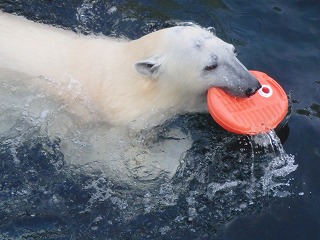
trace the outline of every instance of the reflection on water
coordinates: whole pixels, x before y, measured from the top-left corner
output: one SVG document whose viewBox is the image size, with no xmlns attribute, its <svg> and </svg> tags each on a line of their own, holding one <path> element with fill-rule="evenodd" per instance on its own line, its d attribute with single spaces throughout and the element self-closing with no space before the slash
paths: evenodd
<svg viewBox="0 0 320 240">
<path fill-rule="evenodd" d="M 294 111 L 297 113 L 297 114 L 306 116 L 310 118 L 313 117 L 320 118 L 320 105 L 316 103 L 312 103 L 310 106 L 304 109 L 298 109 Z"/>
</svg>

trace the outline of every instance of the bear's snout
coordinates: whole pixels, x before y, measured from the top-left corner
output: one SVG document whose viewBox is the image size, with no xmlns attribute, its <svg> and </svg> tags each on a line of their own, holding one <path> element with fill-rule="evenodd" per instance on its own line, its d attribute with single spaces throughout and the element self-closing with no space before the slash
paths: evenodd
<svg viewBox="0 0 320 240">
<path fill-rule="evenodd" d="M 258 82 L 257 81 L 257 86 L 252 88 L 253 87 L 249 87 L 245 92 L 246 96 L 249 97 L 253 95 L 262 87 L 260 83 Z"/>
</svg>

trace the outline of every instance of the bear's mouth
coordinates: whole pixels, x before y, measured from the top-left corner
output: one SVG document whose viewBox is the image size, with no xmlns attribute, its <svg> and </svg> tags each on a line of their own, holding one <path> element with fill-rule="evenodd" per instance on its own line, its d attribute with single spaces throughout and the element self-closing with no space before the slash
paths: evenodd
<svg viewBox="0 0 320 240">
<path fill-rule="evenodd" d="M 242 90 L 242 89 L 239 91 L 231 89 L 230 88 L 220 87 L 219 88 L 227 94 L 234 97 L 244 98 L 248 98 L 255 94 L 261 87 L 261 85 L 260 85 L 256 88 L 249 88 L 245 90 Z"/>
</svg>

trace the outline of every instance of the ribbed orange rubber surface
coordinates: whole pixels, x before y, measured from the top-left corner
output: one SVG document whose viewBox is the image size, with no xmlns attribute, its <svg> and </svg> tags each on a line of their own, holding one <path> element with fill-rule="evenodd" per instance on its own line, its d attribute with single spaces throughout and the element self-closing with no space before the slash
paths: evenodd
<svg viewBox="0 0 320 240">
<path fill-rule="evenodd" d="M 287 113 L 288 107 L 288 99 L 286 94 L 279 84 L 269 76 L 264 73 L 256 71 L 250 71 L 258 80 L 261 85 L 266 85 L 272 89 L 272 95 L 269 97 L 264 97 L 258 92 L 249 98 L 237 98 L 229 95 L 220 89 L 214 88 L 209 89 L 207 98 L 208 108 L 211 115 L 216 122 L 224 128 L 229 131 L 240 134 L 248 134 L 252 135 L 268 131 L 275 128 L 280 123 Z"/>
</svg>

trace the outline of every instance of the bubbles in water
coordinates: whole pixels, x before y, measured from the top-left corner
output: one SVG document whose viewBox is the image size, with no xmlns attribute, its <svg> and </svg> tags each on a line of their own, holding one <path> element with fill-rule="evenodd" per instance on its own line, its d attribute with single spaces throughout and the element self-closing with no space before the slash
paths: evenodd
<svg viewBox="0 0 320 240">
<path fill-rule="evenodd" d="M 115 6 L 111 7 L 110 7 L 107 12 L 108 14 L 112 14 L 116 12 L 117 11 L 117 7 Z"/>
<path fill-rule="evenodd" d="M 92 1 L 84 1 L 78 9 L 77 8 L 78 12 L 77 17 L 79 22 L 82 22 L 85 26 L 94 16 L 93 7 L 94 7 L 93 3 L 90 2 Z"/>
<path fill-rule="evenodd" d="M 159 195 L 158 199 L 160 200 L 160 204 L 161 204 L 165 206 L 172 206 L 176 205 L 176 202 L 178 198 L 178 195 L 175 193 L 172 185 L 167 183 L 165 184 L 161 184 L 159 191 Z"/>
<path fill-rule="evenodd" d="M 207 188 L 207 193 L 206 195 L 211 201 L 213 198 L 216 193 L 217 192 L 221 190 L 229 189 L 229 190 L 235 187 L 240 183 L 235 181 L 234 181 L 232 182 L 226 182 L 222 184 L 216 183 L 210 183 Z"/>
<path fill-rule="evenodd" d="M 92 193 L 90 199 L 89 198 L 89 203 L 92 204 L 97 202 L 101 202 L 106 201 L 106 200 L 111 198 L 114 194 L 114 193 L 111 188 L 113 186 L 112 182 L 108 181 L 104 178 L 102 176 L 90 182 L 89 183 L 88 185 L 84 186 L 84 189 L 89 189 L 94 190 L 94 193 Z"/>
<path fill-rule="evenodd" d="M 164 235 L 168 233 L 171 229 L 169 226 L 166 226 L 161 228 L 160 227 L 159 232 L 162 234 L 160 235 Z"/>
</svg>

